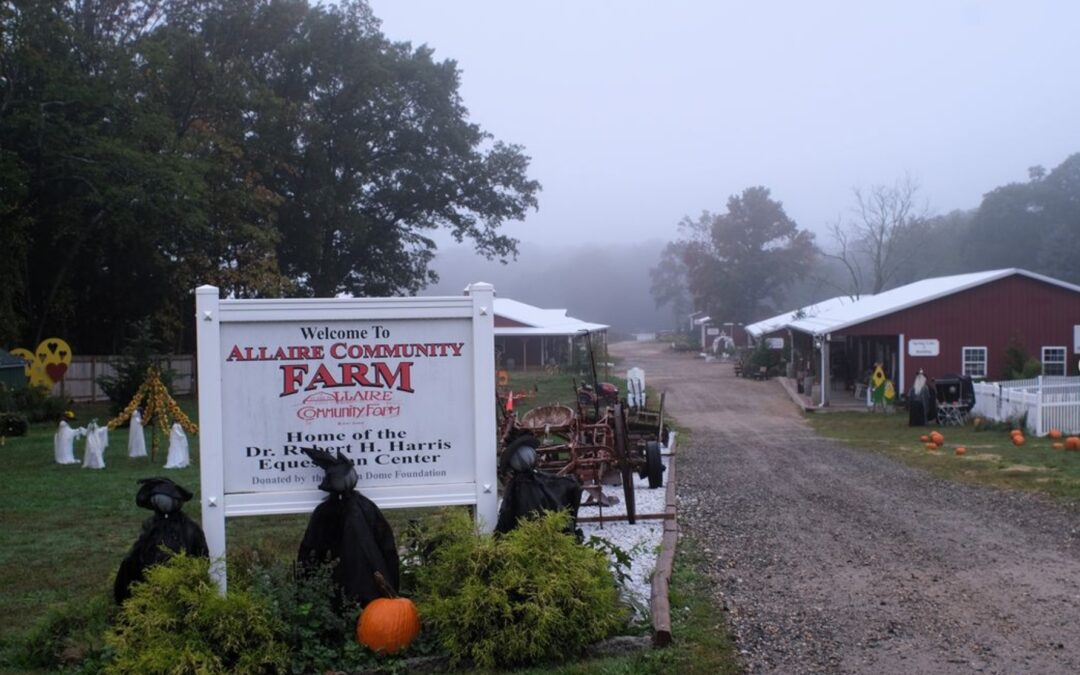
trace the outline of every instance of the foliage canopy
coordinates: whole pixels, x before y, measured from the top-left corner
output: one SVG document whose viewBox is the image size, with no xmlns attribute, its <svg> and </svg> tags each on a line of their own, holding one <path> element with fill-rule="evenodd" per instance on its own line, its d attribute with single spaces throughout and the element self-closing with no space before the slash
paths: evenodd
<svg viewBox="0 0 1080 675">
<path fill-rule="evenodd" d="M 80 353 L 114 353 L 121 340 L 120 328 L 135 318 L 153 317 L 156 331 L 178 348 L 191 344 L 192 287 L 209 282 L 238 297 L 412 294 L 437 277 L 428 267 L 436 245 L 431 235 L 440 228 L 489 257 L 516 256 L 516 243 L 498 228 L 537 206 L 538 183 L 527 176 L 529 160 L 519 146 L 499 142 L 471 121 L 459 94 L 459 70 L 453 61 L 436 61 L 430 48 L 388 41 L 364 0 L 318 5 L 305 0 L 120 0 L 116 2 L 47 0 L 0 5 L 0 209 L 5 235 L 0 254 L 0 342 L 35 342 L 46 333 L 64 334 Z"/>
</svg>

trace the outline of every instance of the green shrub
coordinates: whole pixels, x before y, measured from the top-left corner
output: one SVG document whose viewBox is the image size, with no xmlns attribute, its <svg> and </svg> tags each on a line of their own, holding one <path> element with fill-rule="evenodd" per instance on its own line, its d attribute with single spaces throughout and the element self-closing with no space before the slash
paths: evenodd
<svg viewBox="0 0 1080 675">
<path fill-rule="evenodd" d="M 222 597 L 209 576 L 209 560 L 177 554 L 167 562 L 147 570 L 146 581 L 132 586 L 132 595 L 123 605 L 115 625 L 106 637 L 107 644 L 115 650 L 115 658 L 106 668 L 106 673 L 167 673 L 172 674 L 260 673 L 285 671 L 289 664 L 288 648 L 281 638 L 284 629 L 267 599 L 245 590 L 234 590 Z"/>
<path fill-rule="evenodd" d="M 13 645 L 10 655 L 10 664 L 23 669 L 41 669 L 56 670 L 78 664 L 89 665 L 109 653 L 104 644 L 103 638 L 113 606 L 110 598 L 103 593 L 94 596 L 90 601 L 73 603 L 50 610 L 48 614 L 33 625 L 27 633 Z"/>
<path fill-rule="evenodd" d="M 0 412 L 13 413 L 20 413 L 30 422 L 37 422 L 48 421 L 55 422 L 61 418 L 67 408 L 67 404 L 63 399 L 51 396 L 48 387 L 28 385 L 12 389 L 0 385 Z"/>
<path fill-rule="evenodd" d="M 20 413 L 0 413 L 0 436 L 4 436 L 13 437 L 26 435 L 29 429 L 29 422 L 26 416 Z"/>
<path fill-rule="evenodd" d="M 333 565 L 329 563 L 305 569 L 300 575 L 294 563 L 277 561 L 266 567 L 257 561 L 244 572 L 252 591 L 268 599 L 276 615 L 285 627 L 283 636 L 288 645 L 290 658 L 290 673 L 319 673 L 335 671 L 360 672 L 377 665 L 375 657 L 355 641 L 356 622 L 361 610 L 356 603 L 343 601 L 332 575 Z"/>
<path fill-rule="evenodd" d="M 477 534 L 469 516 L 458 511 L 446 517 L 426 534 L 431 545 L 418 547 L 425 559 L 416 571 L 421 617 L 433 627 L 454 663 L 471 658 L 479 667 L 510 666 L 562 660 L 579 654 L 583 647 L 613 634 L 621 626 L 623 613 L 606 556 L 600 551 L 579 545 L 573 537 L 564 533 L 568 517 L 565 513 L 552 513 L 524 522 L 508 534 L 497 537 Z"/>
</svg>

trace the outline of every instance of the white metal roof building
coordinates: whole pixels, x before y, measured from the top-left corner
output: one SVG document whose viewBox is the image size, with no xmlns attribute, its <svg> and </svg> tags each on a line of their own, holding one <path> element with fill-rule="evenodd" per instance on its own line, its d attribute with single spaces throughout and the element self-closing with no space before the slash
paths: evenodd
<svg viewBox="0 0 1080 675">
<path fill-rule="evenodd" d="M 497 357 L 500 361 L 499 366 L 511 369 L 531 369 L 551 365 L 568 366 L 574 357 L 574 339 L 587 333 L 593 336 L 595 347 L 606 347 L 608 325 L 588 322 L 569 316 L 566 309 L 545 309 L 510 299 L 496 297 L 494 303 L 494 330 Z"/>
<path fill-rule="evenodd" d="M 1020 345 L 1029 357 L 1041 361 L 1044 374 L 1072 374 L 1076 370 L 1068 354 L 1080 354 L 1080 286 L 1018 268 L 1008 268 L 925 279 L 851 302 L 827 303 L 818 313 L 782 321 L 777 316 L 751 327 L 757 329 L 787 330 L 792 343 L 792 358 L 831 384 L 821 390 L 821 404 L 828 403 L 830 389 L 861 382 L 867 369 L 880 362 L 901 393 L 919 369 L 932 378 L 952 374 L 999 379 L 1005 375 L 1005 356 L 1011 345 Z"/>
</svg>

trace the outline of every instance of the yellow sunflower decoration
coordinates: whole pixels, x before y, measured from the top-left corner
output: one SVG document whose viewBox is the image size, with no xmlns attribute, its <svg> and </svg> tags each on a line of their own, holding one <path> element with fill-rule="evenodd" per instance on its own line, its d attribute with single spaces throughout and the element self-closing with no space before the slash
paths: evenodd
<svg viewBox="0 0 1080 675">
<path fill-rule="evenodd" d="M 158 368 L 152 367 L 147 370 L 146 378 L 133 398 L 120 414 L 108 422 L 108 428 L 112 430 L 128 421 L 137 408 L 143 404 L 142 420 L 144 426 L 151 426 L 156 422 L 164 437 L 168 437 L 173 422 L 178 422 L 187 434 L 198 434 L 198 428 L 179 407 L 160 378 Z M 158 440 L 156 432 L 151 438 L 151 453 L 157 452 Z"/>
</svg>

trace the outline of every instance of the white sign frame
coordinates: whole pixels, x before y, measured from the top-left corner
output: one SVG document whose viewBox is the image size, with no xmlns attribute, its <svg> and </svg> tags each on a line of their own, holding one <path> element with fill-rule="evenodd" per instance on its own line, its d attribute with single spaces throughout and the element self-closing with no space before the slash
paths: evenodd
<svg viewBox="0 0 1080 675">
<path fill-rule="evenodd" d="M 479 528 L 490 532 L 497 520 L 497 501 L 493 286 L 475 282 L 459 297 L 360 298 L 221 300 L 216 286 L 202 286 L 196 289 L 196 302 L 201 516 L 215 577 L 223 593 L 227 583 L 225 572 L 225 519 L 237 516 L 310 513 L 327 495 L 315 488 L 284 491 L 227 492 L 224 455 L 225 428 L 222 416 L 223 390 L 223 363 L 228 355 L 228 347 L 222 343 L 222 324 L 261 324 L 309 322 L 349 322 L 466 320 L 471 324 L 471 335 L 464 349 L 471 351 L 472 382 L 461 382 L 462 396 L 446 401 L 439 415 L 463 415 L 472 420 L 472 441 L 474 445 L 474 476 L 460 483 L 374 486 L 359 489 L 382 508 L 426 507 L 452 505 L 473 505 Z"/>
<path fill-rule="evenodd" d="M 940 355 L 940 340 L 931 338 L 932 339 L 912 339 L 907 342 L 907 355 L 911 357 L 935 357 Z"/>
</svg>

